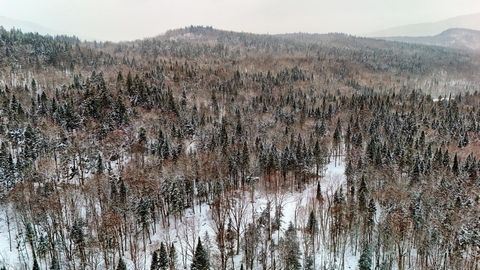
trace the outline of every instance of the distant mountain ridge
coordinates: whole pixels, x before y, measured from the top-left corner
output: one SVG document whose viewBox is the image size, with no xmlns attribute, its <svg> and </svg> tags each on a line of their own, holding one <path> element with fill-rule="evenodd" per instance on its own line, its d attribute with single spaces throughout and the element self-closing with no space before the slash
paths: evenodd
<svg viewBox="0 0 480 270">
<path fill-rule="evenodd" d="M 58 35 L 59 33 L 55 30 L 44 27 L 35 23 L 30 22 L 21 20 L 18 20 L 2 16 L 0 16 L 0 26 L 1 26 L 7 30 L 9 30 L 13 28 L 21 30 L 23 32 L 30 32 L 37 33 L 45 35 Z"/>
<path fill-rule="evenodd" d="M 437 46 L 468 50 L 479 51 L 480 53 L 480 31 L 476 30 L 459 28 L 455 28 L 451 29 L 448 29 L 437 35 L 432 36 L 412 37 L 405 36 L 389 37 L 384 37 L 380 38 L 382 39 L 390 41 L 407 42 L 405 43 L 419 44 Z"/>
<path fill-rule="evenodd" d="M 440 21 L 406 25 L 390 28 L 374 32 L 367 34 L 367 36 L 372 37 L 387 37 L 410 36 L 414 37 L 427 36 L 431 36 L 436 35 L 445 31 L 449 29 L 456 28 L 463 28 L 467 29 L 480 30 L 480 13 L 473 13 L 475 14 L 464 15 L 446 19 Z"/>
<path fill-rule="evenodd" d="M 62 32 L 57 29 L 52 29 L 33 22 L 15 19 L 3 16 L 0 16 L 0 26 L 7 30 L 15 29 L 20 30 L 25 33 L 37 33 L 43 35 L 57 36 L 62 35 L 75 36 L 83 40 L 87 40 L 92 41 L 96 40 L 99 41 L 103 41 L 100 39 L 88 36 L 79 35 L 74 33 Z"/>
</svg>

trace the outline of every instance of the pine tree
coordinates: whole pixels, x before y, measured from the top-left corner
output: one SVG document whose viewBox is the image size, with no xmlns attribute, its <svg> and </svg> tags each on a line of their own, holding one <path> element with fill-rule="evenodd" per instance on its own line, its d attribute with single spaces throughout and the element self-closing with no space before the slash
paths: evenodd
<svg viewBox="0 0 480 270">
<path fill-rule="evenodd" d="M 121 257 L 120 259 L 117 266 L 116 270 L 127 270 L 126 264 L 125 263 Z"/>
<path fill-rule="evenodd" d="M 154 251 L 152 255 L 152 259 L 150 269 L 153 270 L 157 270 L 159 269 L 159 265 L 158 252 L 156 251 Z"/>
<path fill-rule="evenodd" d="M 98 154 L 97 159 L 97 173 L 102 174 L 104 171 L 104 167 L 102 158 L 100 154 Z"/>
<path fill-rule="evenodd" d="M 316 218 L 315 215 L 314 211 L 312 210 L 310 213 L 307 225 L 307 231 L 313 238 L 318 231 L 318 223 Z"/>
<path fill-rule="evenodd" d="M 366 177 L 362 176 L 359 189 L 358 190 L 358 201 L 359 209 L 362 213 L 363 212 L 366 210 L 367 206 L 367 202 L 366 200 L 368 191 L 366 185 L 365 178 Z"/>
<path fill-rule="evenodd" d="M 199 237 L 197 246 L 195 252 L 192 262 L 191 266 L 191 270 L 206 270 L 210 269 L 210 264 L 207 252 L 206 251 L 203 247 L 200 239 Z"/>
<path fill-rule="evenodd" d="M 40 270 L 40 268 L 37 261 L 36 257 L 34 257 L 34 260 L 32 269 L 35 270 Z"/>
<path fill-rule="evenodd" d="M 314 262 L 313 257 L 314 256 L 310 255 L 306 257 L 305 263 L 304 270 L 314 270 Z"/>
<path fill-rule="evenodd" d="M 321 189 L 321 185 L 319 181 L 317 184 L 316 193 L 316 198 L 319 203 L 322 204 L 324 200 Z"/>
<path fill-rule="evenodd" d="M 37 151 L 37 139 L 33 129 L 32 129 L 30 125 L 28 125 L 25 130 L 24 135 L 24 148 L 22 153 L 23 155 L 23 166 L 27 166 L 31 164 L 36 158 L 38 154 Z"/>
<path fill-rule="evenodd" d="M 450 162 L 448 150 L 447 149 L 444 153 L 443 158 L 443 166 L 445 167 L 449 167 Z"/>
<path fill-rule="evenodd" d="M 176 269 L 176 265 L 177 257 L 176 250 L 174 245 L 172 242 L 169 252 L 169 270 L 174 270 Z"/>
<path fill-rule="evenodd" d="M 333 142 L 334 146 L 339 147 L 340 142 L 341 142 L 342 131 L 341 122 L 340 124 L 340 119 L 338 119 L 337 122 L 336 128 L 335 128 L 333 136 Z"/>
<path fill-rule="evenodd" d="M 162 241 L 158 255 L 158 265 L 160 270 L 167 270 L 168 268 L 168 255 L 164 244 Z"/>
<path fill-rule="evenodd" d="M 362 251 L 359 262 L 359 270 L 371 270 L 372 264 L 371 253 L 370 249 L 368 245 L 365 245 Z"/>
<path fill-rule="evenodd" d="M 452 172 L 456 175 L 460 174 L 459 173 L 459 166 L 457 154 L 455 154 L 452 167 Z"/>
<path fill-rule="evenodd" d="M 282 249 L 282 255 L 284 262 L 284 270 L 298 270 L 301 268 L 300 259 L 301 254 L 297 237 L 296 232 L 294 228 L 292 223 L 290 222 L 289 226 L 286 232 L 284 237 L 282 239 L 280 244 Z"/>
</svg>

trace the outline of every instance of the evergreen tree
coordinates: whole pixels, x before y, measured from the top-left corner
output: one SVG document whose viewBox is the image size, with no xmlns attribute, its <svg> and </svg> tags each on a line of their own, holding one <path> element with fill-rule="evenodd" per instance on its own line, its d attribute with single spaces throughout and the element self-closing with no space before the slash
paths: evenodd
<svg viewBox="0 0 480 270">
<path fill-rule="evenodd" d="M 36 257 L 32 258 L 34 259 L 33 264 L 32 270 L 40 270 L 40 268 L 37 261 Z"/>
<path fill-rule="evenodd" d="M 191 270 L 206 270 L 210 269 L 210 264 L 207 252 L 206 251 L 202 245 L 200 238 L 199 237 L 197 246 L 194 255 L 191 266 Z"/>
<path fill-rule="evenodd" d="M 321 186 L 320 182 L 317 183 L 316 194 L 316 198 L 319 203 L 322 204 L 324 200 L 323 195 L 321 190 Z"/>
<path fill-rule="evenodd" d="M 153 270 L 157 270 L 159 269 L 159 265 L 158 252 L 156 251 L 154 251 L 152 255 L 152 257 L 150 269 Z"/>
<path fill-rule="evenodd" d="M 158 265 L 160 270 L 167 270 L 168 268 L 168 262 L 169 260 L 168 255 L 164 244 L 162 241 L 158 255 Z"/>
<path fill-rule="evenodd" d="M 176 270 L 176 266 L 177 256 L 175 247 L 173 243 L 172 242 L 169 252 L 169 270 Z"/>
<path fill-rule="evenodd" d="M 318 231 L 318 223 L 314 212 L 313 209 L 310 213 L 307 225 L 307 232 L 313 237 L 315 236 Z"/>
<path fill-rule="evenodd" d="M 362 251 L 359 262 L 359 270 L 371 270 L 372 264 L 371 253 L 370 249 L 368 245 L 365 245 Z"/>
<path fill-rule="evenodd" d="M 306 257 L 305 263 L 304 270 L 314 270 L 314 262 L 313 257 L 314 256 L 310 255 Z"/>
<path fill-rule="evenodd" d="M 338 119 L 337 122 L 336 128 L 335 128 L 333 136 L 333 142 L 334 146 L 340 148 L 341 137 L 342 135 L 342 129 L 340 121 L 340 119 Z M 338 148 L 337 150 L 339 150 Z"/>
<path fill-rule="evenodd" d="M 362 213 L 363 212 L 366 210 L 367 206 L 367 193 L 368 191 L 366 185 L 365 177 L 363 176 L 362 176 L 359 189 L 358 190 L 358 201 L 359 209 Z"/>
<path fill-rule="evenodd" d="M 98 154 L 97 161 L 97 173 L 102 174 L 104 170 L 104 167 L 102 158 L 100 154 Z"/>
<path fill-rule="evenodd" d="M 127 114 L 127 110 L 120 96 L 119 96 L 116 101 L 114 108 L 114 111 L 112 115 L 112 118 L 117 127 L 127 123 L 128 121 Z"/>
<path fill-rule="evenodd" d="M 284 270 L 298 270 L 301 268 L 300 259 L 301 254 L 297 237 L 296 232 L 294 228 L 292 223 L 290 222 L 289 226 L 284 236 L 281 241 L 280 245 L 282 250 L 282 257 L 284 261 Z"/>
<path fill-rule="evenodd" d="M 121 257 L 120 259 L 117 266 L 116 270 L 127 270 L 126 264 L 125 263 Z"/>
<path fill-rule="evenodd" d="M 455 154 L 452 167 L 452 172 L 456 175 L 460 174 L 459 173 L 459 166 L 457 154 Z"/>
<path fill-rule="evenodd" d="M 444 153 L 443 158 L 443 166 L 445 167 L 449 167 L 450 162 L 448 150 L 447 149 Z"/>
<path fill-rule="evenodd" d="M 27 166 L 31 164 L 36 158 L 38 154 L 37 151 L 38 151 L 37 146 L 37 139 L 34 130 L 30 127 L 32 126 L 28 125 L 25 130 L 24 135 L 24 147 L 22 155 L 23 157 L 23 166 Z"/>
</svg>

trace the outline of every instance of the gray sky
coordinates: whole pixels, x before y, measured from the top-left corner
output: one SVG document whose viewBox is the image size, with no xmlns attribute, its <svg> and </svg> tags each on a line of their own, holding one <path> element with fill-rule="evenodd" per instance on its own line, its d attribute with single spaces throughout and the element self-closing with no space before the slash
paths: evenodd
<svg viewBox="0 0 480 270">
<path fill-rule="evenodd" d="M 171 29 L 192 25 L 209 25 L 221 29 L 262 33 L 311 32 L 321 33 L 330 32 L 344 32 L 354 34 L 362 34 L 400 25 L 434 21 L 465 14 L 480 12 L 480 0 L 475 0 L 0 0 L 0 15 L 11 18 L 33 22 L 59 32 L 106 40 L 128 40 L 156 35 Z"/>
</svg>

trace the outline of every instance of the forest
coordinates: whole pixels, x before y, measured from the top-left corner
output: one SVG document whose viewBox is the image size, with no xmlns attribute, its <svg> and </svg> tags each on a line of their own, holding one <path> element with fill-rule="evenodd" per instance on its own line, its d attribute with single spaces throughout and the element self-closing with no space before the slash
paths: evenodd
<svg viewBox="0 0 480 270">
<path fill-rule="evenodd" d="M 224 31 L 202 26 L 191 26 L 148 39 L 124 42 L 86 42 L 70 36 L 48 36 L 0 28 L 0 270 L 71 270 L 168 270 L 180 269 L 203 270 L 270 270 L 357 269 L 364 270 L 451 269 L 480 270 L 480 55 L 460 50 L 356 37 L 342 34 L 306 34 L 264 35 Z"/>
</svg>

